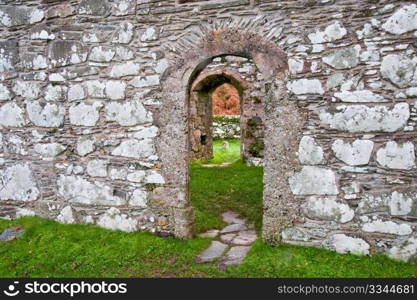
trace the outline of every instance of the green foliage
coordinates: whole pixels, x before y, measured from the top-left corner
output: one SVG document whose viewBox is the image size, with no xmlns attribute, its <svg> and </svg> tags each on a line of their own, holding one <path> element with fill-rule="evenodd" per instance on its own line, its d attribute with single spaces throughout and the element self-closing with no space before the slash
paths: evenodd
<svg viewBox="0 0 417 300">
<path fill-rule="evenodd" d="M 213 122 L 222 123 L 239 124 L 240 124 L 240 117 L 239 115 L 235 116 L 218 115 L 214 115 L 213 118 Z"/>
</svg>

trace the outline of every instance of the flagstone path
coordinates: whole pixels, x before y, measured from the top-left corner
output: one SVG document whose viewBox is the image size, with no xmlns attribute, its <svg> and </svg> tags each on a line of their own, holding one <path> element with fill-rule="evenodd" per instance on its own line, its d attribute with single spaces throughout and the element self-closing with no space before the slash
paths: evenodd
<svg viewBox="0 0 417 300">
<path fill-rule="evenodd" d="M 238 214 L 234 212 L 229 211 L 222 214 L 223 220 L 228 225 L 221 230 L 210 230 L 199 235 L 201 237 L 210 238 L 214 239 L 209 247 L 199 254 L 196 258 L 196 263 L 202 263 L 215 262 L 222 269 L 226 268 L 227 266 L 238 265 L 242 263 L 253 243 L 257 238 L 253 223 L 248 225 L 246 220 L 238 218 Z"/>
</svg>

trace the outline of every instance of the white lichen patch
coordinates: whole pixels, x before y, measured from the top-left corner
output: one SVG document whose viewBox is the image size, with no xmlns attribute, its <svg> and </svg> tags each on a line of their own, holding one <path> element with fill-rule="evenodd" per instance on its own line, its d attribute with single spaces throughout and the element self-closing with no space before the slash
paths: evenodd
<svg viewBox="0 0 417 300">
<path fill-rule="evenodd" d="M 99 182 L 95 182 L 93 183 L 79 176 L 70 176 L 60 175 L 57 181 L 58 191 L 59 195 L 71 203 L 75 203 L 89 205 L 101 205 L 118 206 L 126 204 L 126 199 L 115 195 L 114 188 L 106 184 Z"/>
<path fill-rule="evenodd" d="M 317 219 L 321 220 L 334 221 L 342 223 L 346 223 L 352 220 L 354 216 L 354 211 L 347 204 L 337 201 L 337 197 L 318 197 L 315 196 L 307 198 L 304 207 L 304 212 L 306 216 L 312 219 Z"/>
<path fill-rule="evenodd" d="M 388 256 L 392 258 L 393 259 L 408 262 L 416 262 L 417 260 L 417 236 L 415 235 L 414 235 L 392 247 L 388 252 Z"/>
<path fill-rule="evenodd" d="M 111 154 L 115 156 L 120 156 L 132 158 L 136 158 L 140 159 L 147 158 L 155 154 L 155 147 L 153 141 L 150 139 L 144 139 L 139 141 L 137 140 L 131 139 L 122 142 L 119 146 L 114 149 Z"/>
<path fill-rule="evenodd" d="M 99 119 L 99 112 L 102 106 L 103 106 L 101 102 L 95 102 L 91 104 L 81 103 L 76 105 L 72 105 L 69 109 L 69 113 L 70 123 L 77 126 L 95 126 Z"/>
<path fill-rule="evenodd" d="M 392 34 L 399 35 L 417 29 L 417 4 L 412 4 L 408 5 L 402 7 L 398 10 L 390 17 L 387 20 L 382 26 L 382 29 Z"/>
<path fill-rule="evenodd" d="M 136 189 L 133 193 L 129 201 L 129 206 L 136 207 L 146 208 L 147 206 L 147 192 L 143 190 L 139 189 Z"/>
<path fill-rule="evenodd" d="M 334 195 L 338 194 L 338 188 L 337 188 L 335 175 L 333 171 L 329 169 L 319 167 L 311 166 L 304 166 L 300 171 L 295 173 L 289 177 L 289 183 L 291 190 L 294 195 Z"/>
<path fill-rule="evenodd" d="M 373 220 L 369 222 L 362 224 L 362 230 L 365 232 L 379 233 L 383 233 L 399 235 L 408 235 L 412 233 L 412 229 L 411 229 L 410 225 L 403 223 L 404 224 L 399 224 L 392 221 Z"/>
<path fill-rule="evenodd" d="M 106 117 L 107 121 L 115 121 L 123 126 L 132 126 L 149 122 L 153 122 L 152 113 L 147 111 L 141 103 L 137 101 L 130 101 L 121 103 L 117 102 L 111 102 L 107 104 L 105 108 L 106 112 Z"/>
<path fill-rule="evenodd" d="M 56 219 L 57 222 L 65 224 L 72 224 L 76 221 L 74 217 L 73 211 L 71 207 L 72 206 L 65 206 L 60 212 Z"/>
<path fill-rule="evenodd" d="M 65 109 L 63 105 L 60 105 L 48 103 L 32 102 L 27 102 L 27 110 L 29 118 L 34 125 L 42 127 L 60 127 L 64 124 Z"/>
<path fill-rule="evenodd" d="M 137 230 L 137 220 L 130 218 L 126 215 L 121 213 L 117 208 L 112 207 L 105 212 L 104 215 L 99 218 L 97 225 L 111 230 L 119 230 L 129 232 Z"/>
<path fill-rule="evenodd" d="M 54 157 L 60 154 L 66 150 L 66 147 L 61 144 L 57 143 L 50 143 L 46 144 L 36 144 L 34 148 L 35 152 L 43 156 L 48 157 Z"/>
<path fill-rule="evenodd" d="M 337 106 L 334 111 L 330 112 L 324 109 L 320 111 L 319 115 L 320 119 L 324 124 L 328 124 L 332 128 L 338 130 L 350 132 L 370 132 L 375 131 L 394 132 L 403 128 L 406 124 L 410 116 L 409 104 L 405 103 L 397 103 L 391 110 L 385 106 L 378 106 L 370 107 L 363 105 L 350 105 L 352 106 L 343 105 Z"/>
<path fill-rule="evenodd" d="M 309 136 L 304 136 L 301 140 L 299 146 L 298 155 L 299 159 L 302 164 L 313 165 L 321 164 L 324 163 L 324 152 L 322 148 L 317 143 L 314 138 L 313 138 Z"/>
<path fill-rule="evenodd" d="M 18 164 L 5 168 L 0 169 L 0 200 L 30 201 L 36 200 L 40 194 L 36 182 L 29 164 L 25 163 L 18 163 Z"/>
<path fill-rule="evenodd" d="M 0 125 L 7 127 L 23 127 L 26 123 L 24 116 L 24 112 L 22 108 L 21 108 L 15 103 L 9 102 L 0 107 Z"/>
<path fill-rule="evenodd" d="M 306 94 L 320 94 L 320 95 L 324 94 L 324 91 L 322 87 L 321 82 L 317 79 L 298 79 L 300 80 L 295 80 L 288 83 L 287 86 L 288 90 L 297 95 Z"/>
<path fill-rule="evenodd" d="M 332 145 L 332 149 L 335 154 L 337 158 L 349 165 L 355 166 L 360 165 L 366 165 L 369 161 L 373 150 L 374 144 L 371 140 L 356 140 L 351 143 L 345 141 L 341 139 L 337 139 Z"/>
<path fill-rule="evenodd" d="M 325 31 L 316 30 L 316 32 L 308 34 L 308 37 L 313 44 L 330 42 L 338 40 L 342 38 L 347 35 L 347 31 L 337 20 L 335 23 L 328 26 L 323 30 Z"/>
<path fill-rule="evenodd" d="M 415 167 L 415 153 L 414 144 L 410 142 L 407 142 L 400 144 L 394 141 L 390 141 L 385 144 L 386 145 L 377 151 L 376 158 L 377 162 L 382 166 L 387 168 L 396 169 L 411 169 Z"/>
<path fill-rule="evenodd" d="M 92 153 L 95 149 L 95 140 L 92 138 L 84 137 L 82 137 L 78 139 L 76 149 L 78 155 L 83 156 L 88 155 L 86 154 Z"/>
<path fill-rule="evenodd" d="M 349 253 L 359 255 L 369 255 L 370 245 L 362 239 L 358 238 L 354 238 L 343 234 L 335 234 L 323 242 L 322 247 L 324 248 L 333 250 L 339 253 Z"/>
<path fill-rule="evenodd" d="M 388 102 L 388 100 L 383 97 L 368 90 L 358 90 L 356 91 L 345 91 L 339 92 L 334 94 L 336 98 L 340 99 L 343 102 L 364 103 L 367 102 Z"/>
</svg>

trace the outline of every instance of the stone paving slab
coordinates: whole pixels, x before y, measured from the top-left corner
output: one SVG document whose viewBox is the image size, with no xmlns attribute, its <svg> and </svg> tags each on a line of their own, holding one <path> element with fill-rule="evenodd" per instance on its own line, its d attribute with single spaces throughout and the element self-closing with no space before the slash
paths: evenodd
<svg viewBox="0 0 417 300">
<path fill-rule="evenodd" d="M 204 238 L 213 238 L 217 237 L 220 231 L 221 230 L 214 229 L 212 230 L 210 230 L 200 234 L 197 236 Z"/>
<path fill-rule="evenodd" d="M 237 234 L 235 233 L 227 233 L 229 234 L 224 234 L 220 236 L 221 241 L 224 243 L 228 244 L 232 243 L 233 239 L 235 238 Z"/>
<path fill-rule="evenodd" d="M 245 224 L 231 224 L 222 229 L 220 233 L 224 234 L 225 233 L 237 232 L 238 231 L 246 230 L 246 228 L 247 228 Z"/>
<path fill-rule="evenodd" d="M 196 261 L 198 263 L 204 263 L 211 262 L 217 258 L 221 256 L 227 247 L 227 245 L 222 243 L 218 241 L 212 241 L 210 247 L 205 250 L 197 256 Z"/>
<path fill-rule="evenodd" d="M 238 214 L 234 212 L 230 211 L 228 211 L 224 213 L 223 212 L 222 217 L 224 222 L 230 224 L 245 224 L 245 220 L 243 219 L 238 218 Z"/>
<path fill-rule="evenodd" d="M 6 242 L 9 241 L 16 239 L 25 233 L 25 229 L 18 227 L 12 227 L 4 230 L 0 235 L 0 241 Z"/>
<path fill-rule="evenodd" d="M 235 245 L 245 245 L 243 246 L 251 245 L 257 238 L 256 232 L 254 230 L 250 230 L 248 231 L 243 231 L 239 232 L 235 238 L 233 239 L 231 243 Z"/>
<path fill-rule="evenodd" d="M 251 247 L 249 246 L 234 246 L 219 260 L 218 264 L 222 266 L 227 266 L 238 265 L 242 263 L 247 254 Z"/>
</svg>

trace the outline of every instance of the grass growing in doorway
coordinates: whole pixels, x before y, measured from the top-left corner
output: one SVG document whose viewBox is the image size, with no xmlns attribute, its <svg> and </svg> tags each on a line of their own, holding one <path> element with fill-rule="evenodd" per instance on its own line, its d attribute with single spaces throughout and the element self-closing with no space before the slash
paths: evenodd
<svg viewBox="0 0 417 300">
<path fill-rule="evenodd" d="M 263 187 L 262 183 L 263 169 L 259 167 L 248 166 L 240 160 L 240 140 L 227 140 L 229 147 L 228 151 L 223 149 L 223 144 L 224 140 L 216 140 L 213 145 L 213 159 L 203 163 L 218 164 L 226 162 L 232 163 L 230 165 L 222 167 L 204 167 L 202 162 L 192 162 L 190 172 L 190 192 L 192 204 L 195 210 L 196 218 L 196 228 L 199 233 L 214 228 L 221 228 L 225 225 L 220 217 L 222 213 L 229 210 L 237 212 L 251 223 L 255 223 L 256 229 L 260 231 L 262 220 L 262 193 Z"/>
</svg>

